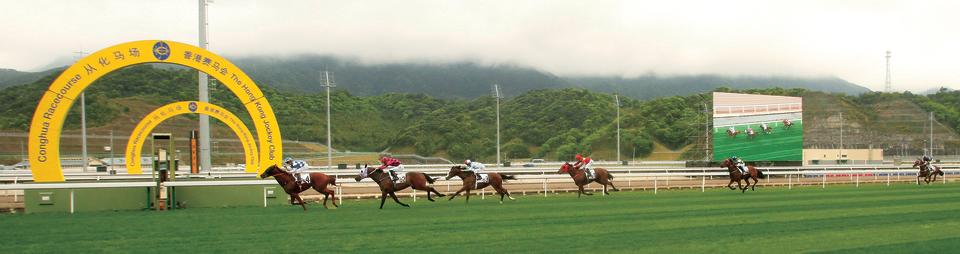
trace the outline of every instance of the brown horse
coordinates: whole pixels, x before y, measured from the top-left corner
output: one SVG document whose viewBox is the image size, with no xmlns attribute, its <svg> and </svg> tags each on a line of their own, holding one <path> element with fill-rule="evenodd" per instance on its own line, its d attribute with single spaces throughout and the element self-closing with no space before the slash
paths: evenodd
<svg viewBox="0 0 960 254">
<path fill-rule="evenodd" d="M 783 128 L 785 129 L 789 129 L 792 125 L 793 127 L 793 122 L 789 120 L 785 119 L 783 121 L 782 119 Z"/>
<path fill-rule="evenodd" d="M 771 126 L 767 125 L 760 125 L 761 129 L 764 134 L 772 134 L 773 132 L 773 130 Z"/>
<path fill-rule="evenodd" d="M 938 166 L 930 165 L 929 164 L 929 168 L 925 167 L 919 167 L 924 162 L 920 159 L 915 161 L 913 168 L 919 168 L 920 170 L 917 176 L 917 184 L 920 185 L 920 178 L 924 178 L 924 182 L 928 184 L 937 180 L 937 176 L 943 176 L 944 172 Z"/>
<path fill-rule="evenodd" d="M 270 165 L 259 177 L 264 178 L 272 176 L 276 179 L 278 183 L 291 198 L 291 205 L 301 205 L 306 212 L 307 209 L 305 203 L 299 194 L 311 188 L 324 195 L 323 207 L 327 209 L 327 203 L 328 197 L 332 197 L 336 199 L 334 191 L 327 188 L 328 185 L 336 185 L 336 178 L 334 178 L 322 173 L 309 173 L 310 183 L 297 184 L 292 174 L 280 168 L 276 165 Z M 338 208 L 336 201 L 332 201 L 333 205 Z"/>
<path fill-rule="evenodd" d="M 739 130 L 730 131 L 729 129 L 725 132 L 727 133 L 729 137 L 734 138 L 739 134 L 742 132 Z"/>
<path fill-rule="evenodd" d="M 487 187 L 492 186 L 500 196 L 500 202 L 502 205 L 504 196 L 508 197 L 511 200 L 515 200 L 506 189 L 503 188 L 502 184 L 507 180 L 516 180 L 515 176 L 498 173 L 486 173 L 488 181 L 484 183 L 477 184 L 477 174 L 463 171 L 465 167 L 461 165 L 457 166 L 453 166 L 446 177 L 446 181 L 456 176 L 461 178 L 463 183 L 463 187 L 452 195 L 448 200 L 452 200 L 462 192 L 466 192 L 466 202 L 469 203 L 470 191 L 475 189 L 479 190 Z"/>
<path fill-rule="evenodd" d="M 619 189 L 615 187 L 611 180 L 615 177 L 605 169 L 599 168 L 594 169 L 596 177 L 593 179 L 588 179 L 586 173 L 578 167 L 575 168 L 572 164 L 565 162 L 558 171 L 557 173 L 568 173 L 574 181 L 574 183 L 579 187 L 578 198 L 580 198 L 581 194 L 586 195 L 593 195 L 584 191 L 584 186 L 592 182 L 594 182 L 603 185 L 603 192 L 608 195 L 609 195 L 607 184 L 615 191 L 619 191 Z"/>
<path fill-rule="evenodd" d="M 755 190 L 755 185 L 759 182 L 758 178 L 766 178 L 766 175 L 760 170 L 753 166 L 747 165 L 748 173 L 747 175 L 743 175 L 732 160 L 728 158 L 721 163 L 721 167 L 724 167 L 728 169 L 730 177 L 730 181 L 727 187 L 733 190 L 732 183 L 736 182 L 738 184 L 737 188 L 741 189 L 742 193 L 746 191 L 749 187 L 751 190 Z M 746 180 L 746 185 L 741 187 L 741 180 Z M 752 185 L 750 181 L 751 177 L 754 180 Z"/>
<path fill-rule="evenodd" d="M 751 139 L 755 138 L 757 134 L 752 128 L 748 128 L 746 131 L 747 136 Z"/>
<path fill-rule="evenodd" d="M 411 187 L 414 189 L 427 192 L 427 197 L 431 202 L 435 201 L 430 194 L 436 194 L 438 198 L 445 196 L 428 185 L 434 183 L 436 179 L 430 177 L 424 173 L 418 172 L 406 172 L 404 182 L 394 183 L 388 174 L 382 170 L 374 167 L 367 167 L 361 170 L 359 175 L 354 179 L 358 182 L 368 177 L 378 184 L 381 191 L 381 200 L 380 209 L 382 209 L 387 195 L 393 198 L 395 202 L 405 207 L 410 207 L 407 204 L 400 202 L 395 192 Z"/>
</svg>

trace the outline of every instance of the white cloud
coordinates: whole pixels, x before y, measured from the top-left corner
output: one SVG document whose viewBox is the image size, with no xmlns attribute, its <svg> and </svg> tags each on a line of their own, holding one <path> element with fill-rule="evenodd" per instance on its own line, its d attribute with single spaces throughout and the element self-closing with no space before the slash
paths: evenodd
<svg viewBox="0 0 960 254">
<path fill-rule="evenodd" d="M 884 50 L 893 50 L 892 66 L 895 88 L 919 91 L 942 85 L 960 89 L 960 76 L 951 60 L 960 58 L 960 33 L 955 33 L 960 2 L 950 1 L 459 1 L 217 1 L 210 6 L 211 49 L 225 55 L 288 55 L 302 53 L 329 54 L 356 58 L 369 63 L 416 61 L 444 62 L 470 60 L 486 63 L 518 63 L 565 75 L 640 75 L 651 71 L 662 74 L 690 74 L 836 76 L 875 89 L 882 89 L 884 74 Z M 5 1 L 0 1 L 0 33 L 5 36 L 0 45 L 0 68 L 33 69 L 77 50 L 91 51 L 124 41 L 155 38 L 188 42 L 197 41 L 197 0 L 160 1 Z"/>
</svg>

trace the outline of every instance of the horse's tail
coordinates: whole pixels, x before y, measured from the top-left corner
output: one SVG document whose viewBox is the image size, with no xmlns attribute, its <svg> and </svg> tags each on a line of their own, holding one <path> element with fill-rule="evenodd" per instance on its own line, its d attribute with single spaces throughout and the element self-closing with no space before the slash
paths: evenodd
<svg viewBox="0 0 960 254">
<path fill-rule="evenodd" d="M 328 184 L 331 185 L 337 186 L 335 185 L 337 185 L 336 180 L 338 178 L 334 177 L 331 177 L 333 178 L 329 178 L 330 180 Z"/>
<path fill-rule="evenodd" d="M 944 172 L 942 170 L 938 170 L 940 176 L 944 176 Z"/>
<path fill-rule="evenodd" d="M 516 180 L 516 177 L 512 175 L 507 175 L 502 173 L 498 173 L 504 181 L 505 180 Z"/>
<path fill-rule="evenodd" d="M 759 178 L 764 179 L 767 177 L 760 169 L 757 169 L 758 175 Z"/>
<path fill-rule="evenodd" d="M 433 184 L 436 180 L 435 178 L 431 178 L 430 176 L 425 173 L 421 173 L 426 179 L 426 180 L 429 184 Z"/>
<path fill-rule="evenodd" d="M 614 175 L 612 175 L 609 171 L 605 172 L 607 173 L 607 178 L 610 179 L 614 179 Z"/>
</svg>

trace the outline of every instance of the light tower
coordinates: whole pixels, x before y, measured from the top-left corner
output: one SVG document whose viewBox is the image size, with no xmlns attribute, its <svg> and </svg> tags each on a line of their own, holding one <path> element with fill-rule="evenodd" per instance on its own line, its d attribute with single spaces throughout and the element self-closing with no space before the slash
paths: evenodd
<svg viewBox="0 0 960 254">
<path fill-rule="evenodd" d="M 199 131 L 198 136 L 200 155 L 199 159 L 200 165 L 200 170 L 207 171 L 211 171 L 211 150 L 209 116 L 200 113 L 199 118 Z M 199 0 L 199 48 L 208 49 L 207 18 L 207 6 L 210 0 Z M 199 96 L 198 100 L 201 102 L 209 102 L 208 77 L 206 73 L 198 70 L 198 80 Z"/>
<path fill-rule="evenodd" d="M 497 159 L 496 164 L 497 162 L 497 168 L 499 168 L 501 164 L 500 143 L 500 101 L 502 97 L 498 84 L 493 84 L 493 94 L 496 101 L 496 142 L 497 148 L 496 146 Z"/>
<path fill-rule="evenodd" d="M 332 87 L 335 87 L 335 84 L 331 75 L 328 71 L 324 71 L 322 79 L 324 83 L 320 86 L 325 87 L 326 91 L 326 102 L 327 110 L 326 114 L 327 120 L 327 152 L 328 158 L 327 162 L 328 170 L 332 170 L 332 159 L 331 120 L 331 115 L 330 111 L 331 107 L 330 96 L 330 91 Z"/>
<path fill-rule="evenodd" d="M 885 87 L 885 91 L 888 92 L 893 92 L 891 81 L 890 65 L 891 51 L 887 50 L 886 53 L 886 72 Z"/>
</svg>

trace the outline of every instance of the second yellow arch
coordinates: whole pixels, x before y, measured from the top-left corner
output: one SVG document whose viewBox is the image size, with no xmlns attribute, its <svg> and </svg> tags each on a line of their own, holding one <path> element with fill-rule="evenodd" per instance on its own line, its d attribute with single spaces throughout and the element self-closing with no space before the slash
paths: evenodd
<svg viewBox="0 0 960 254">
<path fill-rule="evenodd" d="M 153 129 L 162 122 L 174 116 L 185 114 L 201 114 L 208 115 L 217 119 L 224 123 L 236 133 L 243 147 L 245 160 L 245 172 L 252 173 L 258 172 L 259 166 L 259 153 L 252 134 L 245 124 L 235 115 L 223 108 L 213 104 L 203 102 L 191 101 L 186 101 L 182 102 L 177 102 L 165 105 L 157 109 L 150 113 L 141 120 L 132 132 L 125 151 L 126 167 L 129 174 L 142 174 L 141 155 L 143 146 Z"/>
</svg>

